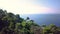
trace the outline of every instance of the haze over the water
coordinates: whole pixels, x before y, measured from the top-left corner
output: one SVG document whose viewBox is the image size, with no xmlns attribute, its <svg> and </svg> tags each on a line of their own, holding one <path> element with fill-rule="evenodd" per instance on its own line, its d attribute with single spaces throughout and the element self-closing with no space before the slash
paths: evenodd
<svg viewBox="0 0 60 34">
<path fill-rule="evenodd" d="M 59 5 L 60 1 L 60 0 L 0 0 L 0 7 L 1 9 L 5 9 L 9 12 L 11 12 L 17 14 L 50 14 L 48 13 L 52 14 L 50 13 L 54 14 L 58 13 L 56 14 L 60 13 L 60 3 Z"/>
</svg>

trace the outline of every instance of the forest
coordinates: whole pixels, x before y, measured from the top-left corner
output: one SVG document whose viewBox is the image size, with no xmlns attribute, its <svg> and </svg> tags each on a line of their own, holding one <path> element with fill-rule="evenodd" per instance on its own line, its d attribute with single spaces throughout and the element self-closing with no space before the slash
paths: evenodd
<svg viewBox="0 0 60 34">
<path fill-rule="evenodd" d="M 45 24 L 41 26 L 35 23 L 34 20 L 30 20 L 29 16 L 28 18 L 27 16 L 26 19 L 25 19 L 21 17 L 20 16 L 19 14 L 15 14 L 10 12 L 8 13 L 6 10 L 0 9 L 0 34 L 60 34 L 60 27 L 56 26 L 55 24 L 51 24 L 47 26 L 46 24 L 45 26 Z"/>
</svg>

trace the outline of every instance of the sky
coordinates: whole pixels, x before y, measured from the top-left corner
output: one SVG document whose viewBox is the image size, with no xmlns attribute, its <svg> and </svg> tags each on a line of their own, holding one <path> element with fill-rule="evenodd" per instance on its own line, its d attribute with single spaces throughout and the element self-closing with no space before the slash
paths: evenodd
<svg viewBox="0 0 60 34">
<path fill-rule="evenodd" d="M 60 0 L 0 0 L 0 9 L 7 10 L 7 12 L 11 12 L 15 14 L 60 14 Z"/>
</svg>

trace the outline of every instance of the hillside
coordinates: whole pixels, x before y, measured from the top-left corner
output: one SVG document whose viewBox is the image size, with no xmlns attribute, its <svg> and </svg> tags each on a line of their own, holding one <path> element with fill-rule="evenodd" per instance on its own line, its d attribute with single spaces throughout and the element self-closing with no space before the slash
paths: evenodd
<svg viewBox="0 0 60 34">
<path fill-rule="evenodd" d="M 0 34 L 60 34 L 60 27 L 58 27 L 54 24 L 52 24 L 48 25 L 48 26 L 44 24 L 44 25 L 41 26 L 35 23 L 36 22 L 28 17 L 25 19 L 22 17 L 21 18 L 19 14 L 14 15 L 16 14 L 10 13 L 9 13 L 5 10 L 0 9 Z"/>
</svg>

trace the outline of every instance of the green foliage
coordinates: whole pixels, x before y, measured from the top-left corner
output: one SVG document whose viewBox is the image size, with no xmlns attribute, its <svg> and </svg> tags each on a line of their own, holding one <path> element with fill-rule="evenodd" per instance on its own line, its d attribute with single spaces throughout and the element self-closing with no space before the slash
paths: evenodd
<svg viewBox="0 0 60 34">
<path fill-rule="evenodd" d="M 60 32 L 60 27 L 58 27 L 53 24 L 51 24 L 52 25 L 46 26 L 46 25 L 44 25 L 40 27 L 38 24 L 35 23 L 34 20 L 30 20 L 30 18 L 28 17 L 26 18 L 26 20 L 20 17 L 20 15 L 19 14 L 16 14 L 16 15 L 12 13 L 7 13 L 7 11 L 5 10 L 0 9 L 0 34 L 34 34 L 35 32 L 38 33 L 38 30 L 40 34 L 42 32 L 42 34 L 55 34 L 55 33 L 59 33 Z M 40 31 L 39 30 L 40 30 Z"/>
</svg>

